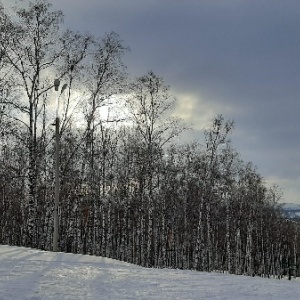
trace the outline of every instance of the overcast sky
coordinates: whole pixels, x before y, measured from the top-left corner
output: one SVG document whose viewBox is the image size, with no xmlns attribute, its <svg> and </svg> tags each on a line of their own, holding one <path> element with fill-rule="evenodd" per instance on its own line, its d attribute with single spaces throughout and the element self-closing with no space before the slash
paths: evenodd
<svg viewBox="0 0 300 300">
<path fill-rule="evenodd" d="M 284 190 L 285 202 L 300 203 L 300 150 L 300 128 L 299 123 L 300 101 L 300 0 L 294 0 L 66 0 L 49 0 L 55 9 L 61 9 L 65 15 L 65 26 L 71 29 L 103 36 L 105 32 L 116 31 L 131 50 L 125 58 L 129 73 L 135 76 L 144 75 L 150 70 L 163 77 L 178 100 L 177 113 L 194 126 L 194 133 L 187 133 L 184 138 L 188 140 L 203 136 L 202 130 L 214 116 L 221 113 L 227 119 L 234 119 L 236 124 L 232 138 L 233 146 L 238 150 L 245 161 L 252 161 L 266 180 L 280 185 Z"/>
</svg>

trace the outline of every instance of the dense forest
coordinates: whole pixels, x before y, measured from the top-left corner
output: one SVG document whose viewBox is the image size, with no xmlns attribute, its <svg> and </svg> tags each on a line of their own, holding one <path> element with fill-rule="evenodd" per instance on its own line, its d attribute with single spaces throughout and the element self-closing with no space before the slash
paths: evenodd
<svg viewBox="0 0 300 300">
<path fill-rule="evenodd" d="M 134 79 L 130 77 L 123 62 L 127 48 L 117 34 L 112 32 L 98 37 L 62 29 L 63 13 L 55 10 L 46 0 L 36 0 L 26 6 L 21 0 L 19 6 L 12 8 L 0 7 L 0 179 L 0 243 L 52 250 L 55 183 L 55 116 L 60 116 L 59 137 L 59 251 L 105 256 L 149 267 L 165 267 L 280 277 L 292 269 L 295 276 L 299 276 L 300 258 L 299 223 L 282 217 L 279 202 L 282 193 L 276 187 L 268 188 L 262 177 L 251 163 L 244 162 L 229 140 L 234 124 L 218 114 L 204 133 L 203 142 L 179 143 L 180 136 L 185 134 L 187 126 L 171 113 L 176 102 L 163 78 L 151 72 Z M 53 88 L 55 79 L 59 79 L 61 83 L 57 91 Z"/>
</svg>

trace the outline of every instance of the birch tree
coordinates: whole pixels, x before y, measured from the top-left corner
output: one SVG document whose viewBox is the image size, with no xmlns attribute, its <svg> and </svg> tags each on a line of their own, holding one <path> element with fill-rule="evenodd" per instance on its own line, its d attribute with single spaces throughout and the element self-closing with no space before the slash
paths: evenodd
<svg viewBox="0 0 300 300">
<path fill-rule="evenodd" d="M 24 8 L 18 7 L 14 8 L 16 18 L 9 18 L 6 14 L 6 22 L 1 25 L 1 31 L 9 33 L 9 40 L 1 40 L 1 46 L 4 51 L 4 58 L 7 63 L 7 71 L 11 71 L 15 79 L 14 85 L 10 87 L 14 94 L 13 98 L 2 101 L 3 104 L 13 107 L 14 111 L 10 117 L 22 127 L 27 133 L 28 137 L 26 143 L 28 151 L 28 195 L 26 207 L 28 211 L 27 232 L 27 240 L 26 245 L 31 246 L 37 246 L 39 232 L 36 213 L 37 203 L 37 197 L 38 175 L 40 167 L 38 157 L 38 140 L 41 133 L 38 125 L 42 120 L 42 116 L 44 109 L 49 101 L 48 93 L 53 87 L 53 78 L 58 77 L 63 78 L 69 69 L 74 67 L 74 65 L 80 61 L 73 61 L 73 65 L 62 68 L 63 57 L 68 56 L 70 48 L 70 41 L 60 34 L 59 27 L 63 20 L 63 15 L 61 11 L 53 11 L 50 4 L 46 1 L 42 0 L 38 0 L 34 2 L 29 2 L 29 6 Z M 74 44 L 74 38 L 71 43 Z"/>
<path fill-rule="evenodd" d="M 156 75 L 151 70 L 147 75 L 137 78 L 130 87 L 131 96 L 127 102 L 127 105 L 136 129 L 141 138 L 144 156 L 144 161 L 141 167 L 140 179 L 144 181 L 139 184 L 145 187 L 141 195 L 142 202 L 147 208 L 147 247 L 146 254 L 147 252 L 146 266 L 152 266 L 154 262 L 155 242 L 156 237 L 154 233 L 155 227 L 153 220 L 153 212 L 155 201 L 154 189 L 157 184 L 154 175 L 159 165 L 154 162 L 159 159 L 162 147 L 185 129 L 179 126 L 178 120 L 174 119 L 168 118 L 168 114 L 175 103 L 175 98 L 169 92 L 169 87 L 164 83 L 163 79 Z"/>
</svg>

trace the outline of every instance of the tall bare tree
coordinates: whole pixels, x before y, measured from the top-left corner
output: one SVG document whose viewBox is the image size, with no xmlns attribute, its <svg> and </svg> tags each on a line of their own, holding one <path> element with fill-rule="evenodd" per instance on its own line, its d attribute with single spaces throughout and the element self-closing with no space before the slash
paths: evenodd
<svg viewBox="0 0 300 300">
<path fill-rule="evenodd" d="M 68 36 L 60 34 L 59 27 L 63 19 L 63 15 L 61 11 L 52 11 L 51 4 L 43 0 L 38 0 L 33 2 L 29 2 L 29 6 L 24 8 L 14 7 L 15 17 L 11 18 L 6 14 L 6 22 L 1 24 L 1 30 L 9 35 L 9 39 L 0 39 L 1 46 L 4 51 L 4 58 L 7 63 L 6 72 L 12 72 L 15 79 L 14 85 L 9 87 L 12 93 L 11 99 L 4 99 L 2 103 L 14 108 L 13 112 L 10 117 L 15 121 L 27 132 L 28 136 L 26 143 L 28 150 L 28 187 L 27 212 L 28 216 L 27 231 L 27 245 L 32 246 L 37 246 L 39 232 L 36 215 L 37 203 L 37 184 L 39 170 L 38 147 L 38 142 L 41 131 L 38 125 L 43 119 L 43 113 L 49 100 L 48 93 L 53 86 L 53 78 L 63 78 L 83 58 L 86 47 L 81 48 L 81 53 L 71 63 L 64 66 L 62 64 L 66 62 L 66 57 L 70 57 L 70 52 L 74 47 L 75 42 L 82 41 L 81 37 Z M 84 39 L 84 43 L 89 42 Z"/>
</svg>

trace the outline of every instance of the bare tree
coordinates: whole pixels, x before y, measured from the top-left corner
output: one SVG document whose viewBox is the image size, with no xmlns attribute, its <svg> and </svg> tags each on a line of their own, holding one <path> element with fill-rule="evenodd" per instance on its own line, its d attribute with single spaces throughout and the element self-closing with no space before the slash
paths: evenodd
<svg viewBox="0 0 300 300">
<path fill-rule="evenodd" d="M 1 29 L 5 32 L 9 33 L 9 40 L 5 39 L 0 41 L 2 49 L 5 49 L 4 54 L 4 58 L 7 63 L 7 68 L 3 71 L 11 71 L 15 79 L 14 85 L 10 87 L 12 95 L 10 99 L 4 99 L 1 103 L 12 107 L 14 110 L 10 117 L 20 125 L 27 132 L 28 136 L 26 143 L 28 150 L 28 201 L 27 199 L 28 218 L 27 229 L 28 239 L 26 244 L 30 246 L 37 246 L 38 236 L 38 227 L 36 215 L 37 201 L 36 195 L 37 193 L 37 181 L 39 169 L 38 160 L 38 137 L 41 133 L 38 125 L 43 119 L 43 113 L 49 100 L 48 93 L 53 86 L 53 78 L 57 77 L 63 78 L 71 68 L 78 64 L 83 57 L 82 52 L 72 64 L 62 68 L 63 58 L 70 55 L 70 45 L 74 46 L 75 40 L 61 35 L 59 31 L 59 27 L 63 19 L 63 14 L 59 11 L 52 11 L 51 6 L 47 1 L 41 0 L 29 3 L 29 7 L 25 8 L 15 8 L 15 14 L 17 18 L 10 18 L 6 16 L 6 20 Z M 84 53 L 86 47 L 80 50 Z"/>
</svg>

